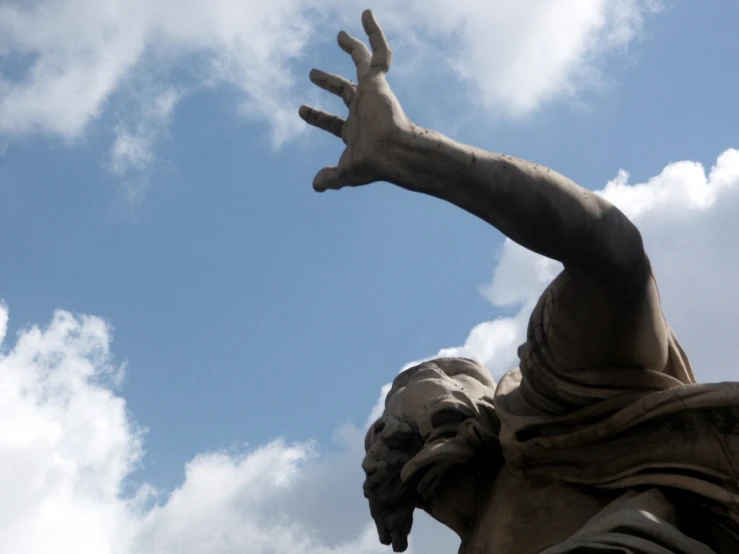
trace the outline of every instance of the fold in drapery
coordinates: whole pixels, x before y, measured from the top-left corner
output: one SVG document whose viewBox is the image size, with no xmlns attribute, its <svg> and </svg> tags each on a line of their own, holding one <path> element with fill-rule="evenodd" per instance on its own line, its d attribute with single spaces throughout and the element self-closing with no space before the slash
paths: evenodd
<svg viewBox="0 0 739 554">
<path fill-rule="evenodd" d="M 685 535 L 674 524 L 674 508 L 659 490 L 652 489 L 641 494 L 633 494 L 627 493 L 594 517 L 579 531 L 567 540 L 546 550 L 540 554 L 581 554 L 585 552 L 589 554 L 715 554 L 714 550 Z"/>
<path fill-rule="evenodd" d="M 625 368 L 592 368 L 576 370 L 559 367 L 553 354 L 557 345 L 548 345 L 544 327 L 546 302 L 544 297 L 531 316 L 527 343 L 520 348 L 521 366 L 505 375 L 497 387 L 494 404 L 501 422 L 500 441 L 507 466 L 522 477 L 544 476 L 611 489 L 626 489 L 634 487 L 669 487 L 690 493 L 719 519 L 734 530 L 739 528 L 739 383 L 695 384 L 692 369 L 674 334 L 670 332 L 668 363 L 662 371 Z M 636 549 L 630 550 L 601 550 L 605 552 L 662 552 Z M 554 549 L 551 554 L 570 551 Z"/>
</svg>

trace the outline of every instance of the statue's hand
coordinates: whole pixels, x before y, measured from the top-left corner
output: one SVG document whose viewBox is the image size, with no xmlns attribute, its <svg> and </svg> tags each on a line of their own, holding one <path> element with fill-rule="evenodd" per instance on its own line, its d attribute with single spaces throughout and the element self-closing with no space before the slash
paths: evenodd
<svg viewBox="0 0 739 554">
<path fill-rule="evenodd" d="M 392 53 L 382 30 L 369 9 L 362 13 L 362 23 L 373 50 L 371 55 L 364 43 L 343 31 L 338 34 L 338 42 L 341 48 L 352 56 L 357 68 L 358 85 L 344 78 L 315 69 L 310 72 L 310 79 L 314 84 L 341 97 L 349 109 L 348 119 L 305 106 L 300 107 L 299 114 L 308 123 L 334 134 L 343 140 L 346 146 L 337 166 L 324 167 L 315 176 L 312 187 L 321 193 L 327 189 L 339 189 L 346 186 L 356 186 L 389 179 L 392 175 L 392 164 L 388 155 L 403 134 L 411 128 L 411 124 L 389 86 L 385 76 L 390 66 Z"/>
<path fill-rule="evenodd" d="M 370 514 L 375 522 L 380 542 L 386 545 L 392 545 L 394 552 L 404 552 L 408 546 L 408 538 L 413 522 L 413 513 L 419 499 L 415 487 L 415 482 L 406 482 L 401 479 L 402 470 L 407 464 L 422 448 L 423 442 L 417 430 L 407 422 L 384 413 L 369 429 L 365 441 L 366 454 L 362 466 L 366 477 L 363 485 L 364 495 L 369 500 Z"/>
</svg>

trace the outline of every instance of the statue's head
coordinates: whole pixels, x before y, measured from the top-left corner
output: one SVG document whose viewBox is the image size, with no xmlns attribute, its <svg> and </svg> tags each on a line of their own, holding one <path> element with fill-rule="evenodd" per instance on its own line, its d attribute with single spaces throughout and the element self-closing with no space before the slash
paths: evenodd
<svg viewBox="0 0 739 554">
<path fill-rule="evenodd" d="M 383 415 L 370 427 L 365 440 L 366 455 L 362 465 L 366 475 L 364 492 L 369 501 L 371 514 L 377 525 L 382 544 L 392 544 L 395 551 L 405 551 L 414 508 L 430 506 L 446 477 L 452 470 L 470 462 L 480 453 L 500 452 L 497 438 L 500 425 L 493 407 L 494 382 L 488 370 L 472 360 L 460 358 L 443 358 L 425 362 L 404 371 L 395 379 L 387 396 Z"/>
</svg>

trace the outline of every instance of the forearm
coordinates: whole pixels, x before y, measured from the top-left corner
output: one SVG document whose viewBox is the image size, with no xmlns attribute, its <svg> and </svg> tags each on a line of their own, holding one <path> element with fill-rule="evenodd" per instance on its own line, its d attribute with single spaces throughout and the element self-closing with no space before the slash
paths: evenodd
<svg viewBox="0 0 739 554">
<path fill-rule="evenodd" d="M 392 182 L 406 189 L 431 195 L 450 202 L 488 222 L 514 241 L 531 250 L 571 266 L 630 264 L 644 253 L 639 232 L 626 216 L 605 200 L 550 169 L 524 160 L 460 144 L 438 133 L 413 126 L 411 131 L 400 140 L 391 160 Z"/>
</svg>

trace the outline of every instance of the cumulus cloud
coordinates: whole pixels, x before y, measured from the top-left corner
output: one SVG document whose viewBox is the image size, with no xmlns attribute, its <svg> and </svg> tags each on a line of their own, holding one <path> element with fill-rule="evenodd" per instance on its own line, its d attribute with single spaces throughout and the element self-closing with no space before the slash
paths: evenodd
<svg viewBox="0 0 739 554">
<path fill-rule="evenodd" d="M 364 6 L 356 2 L 305 0 L 213 0 L 207 3 L 197 0 L 39 0 L 32 3 L 10 0 L 0 5 L 0 135 L 16 136 L 32 133 L 43 133 L 72 140 L 81 136 L 91 121 L 134 96 L 146 106 L 157 102 L 157 89 L 170 90 L 175 86 L 175 70 L 188 75 L 190 90 L 228 86 L 241 92 L 240 113 L 268 124 L 273 145 L 279 145 L 304 129 L 294 111 L 309 84 L 294 68 L 310 48 L 333 39 L 334 31 L 343 26 L 357 30 L 359 13 Z M 427 73 L 428 61 L 451 70 L 459 79 L 472 83 L 475 93 L 470 100 L 495 112 L 517 115 L 528 113 L 560 94 L 572 94 L 597 76 L 603 54 L 628 45 L 640 33 L 645 16 L 656 10 L 654 0 L 539 0 L 533 4 L 510 1 L 379 0 L 374 7 L 387 30 L 405 47 L 406 67 L 426 59 L 417 69 Z M 149 162 L 154 139 L 147 110 L 131 109 L 112 146 L 111 167 L 116 173 Z"/>
<path fill-rule="evenodd" d="M 186 464 L 184 482 L 167 496 L 146 483 L 131 491 L 127 480 L 142 462 L 144 431 L 134 423 L 117 389 L 124 366 L 115 363 L 110 352 L 111 328 L 101 319 L 58 311 L 46 327 L 31 327 L 20 332 L 16 342 L 0 351 L 0 490 L 0 527 L 4 554 L 55 554 L 62 551 L 89 554 L 209 553 L 214 554 L 340 554 L 346 552 L 378 554 L 387 550 L 379 543 L 361 492 L 362 474 L 359 462 L 363 454 L 363 432 L 348 425 L 337 430 L 335 439 L 341 451 L 338 455 L 319 457 L 319 447 L 311 441 L 291 445 L 280 439 L 244 453 L 203 452 Z M 415 553 L 428 552 L 428 536 L 454 549 L 454 538 L 437 527 L 415 542 Z M 0 337 L 4 334 L 8 316 L 7 307 L 0 305 Z M 430 524 L 421 518 L 421 529 Z"/>
<path fill-rule="evenodd" d="M 109 328 L 101 319 L 89 317 L 74 318 L 71 314 L 59 311 L 46 328 L 33 327 L 22 332 L 13 348 L 0 354 L 0 480 L 3 493 L 0 497 L 0 526 L 3 538 L 3 550 L 9 553 L 112 552 L 111 537 L 123 539 L 130 533 L 137 499 L 121 501 L 121 482 L 141 458 L 142 432 L 132 424 L 126 413 L 124 401 L 111 391 L 122 369 L 112 363 L 108 346 Z M 7 322 L 7 310 L 4 306 L 0 308 L 0 319 Z"/>
<path fill-rule="evenodd" d="M 124 368 L 110 354 L 111 328 L 100 318 L 58 311 L 47 326 L 22 329 L 13 344 L 3 340 L 8 320 L 7 308 L 0 304 L 0 485 L 0 524 L 4 553 L 13 554 L 71 552 L 103 554 L 232 553 L 338 554 L 345 552 L 372 554 L 389 551 L 378 543 L 361 494 L 363 431 L 348 424 L 335 432 L 336 453 L 325 454 L 313 441 L 291 444 L 279 439 L 246 452 L 203 452 L 187 463 L 183 482 L 167 495 L 144 483 L 131 492 L 129 477 L 142 464 L 144 432 L 133 420 L 118 389 Z M 635 220 L 642 231 L 659 280 L 665 311 L 691 356 L 699 377 L 706 380 L 734 379 L 734 363 L 739 356 L 736 284 L 739 280 L 736 215 L 739 211 L 739 150 L 727 149 L 708 172 L 696 162 L 676 162 L 645 183 L 630 184 L 624 171 L 600 191 Z M 489 365 L 497 377 L 515 363 L 515 353 L 533 302 L 558 269 L 558 264 L 505 242 L 491 282 L 483 294 L 496 305 L 518 310 L 514 315 L 481 324 L 472 330 L 464 346 L 440 351 L 441 355 L 470 355 Z M 457 541 L 450 532 L 421 515 L 411 538 L 411 552 L 434 554 L 454 551 Z"/>
</svg>

